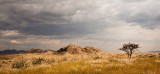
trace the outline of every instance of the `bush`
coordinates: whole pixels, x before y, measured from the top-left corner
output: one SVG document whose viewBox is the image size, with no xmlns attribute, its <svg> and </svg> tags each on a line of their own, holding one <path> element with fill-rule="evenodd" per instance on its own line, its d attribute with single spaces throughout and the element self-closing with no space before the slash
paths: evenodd
<svg viewBox="0 0 160 74">
<path fill-rule="evenodd" d="M 46 64 L 50 64 L 56 61 L 52 58 L 53 59 L 46 59 L 45 62 Z"/>
<path fill-rule="evenodd" d="M 18 68 L 16 69 L 25 68 L 29 67 L 29 65 L 24 58 L 19 59 L 21 60 L 16 61 L 12 64 L 12 68 Z"/>
<path fill-rule="evenodd" d="M 97 56 L 93 58 L 94 60 L 101 59 L 103 58 L 99 56 Z"/>
<path fill-rule="evenodd" d="M 34 60 L 33 58 L 32 65 L 35 65 L 43 63 L 41 62 L 44 61 L 44 58 L 35 58 Z"/>
<path fill-rule="evenodd" d="M 2 61 L 2 63 L 7 64 L 7 61 Z"/>
</svg>

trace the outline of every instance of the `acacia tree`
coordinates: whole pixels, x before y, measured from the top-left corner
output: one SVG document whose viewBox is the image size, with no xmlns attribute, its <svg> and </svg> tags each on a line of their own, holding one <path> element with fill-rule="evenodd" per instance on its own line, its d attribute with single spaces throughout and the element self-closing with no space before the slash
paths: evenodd
<svg viewBox="0 0 160 74">
<path fill-rule="evenodd" d="M 139 45 L 138 44 L 128 43 L 129 44 L 124 44 L 122 48 L 118 49 L 124 51 L 128 54 L 128 57 L 131 58 L 133 52 L 135 52 L 135 49 L 139 48 Z"/>
</svg>

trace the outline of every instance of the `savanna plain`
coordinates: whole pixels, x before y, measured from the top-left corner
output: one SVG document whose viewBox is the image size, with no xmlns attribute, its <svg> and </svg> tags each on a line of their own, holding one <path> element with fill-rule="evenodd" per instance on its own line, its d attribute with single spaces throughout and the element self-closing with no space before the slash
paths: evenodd
<svg viewBox="0 0 160 74">
<path fill-rule="evenodd" d="M 13 54 L 1 54 L 0 57 L 0 74 L 160 74 L 160 53 L 138 52 L 133 53 L 132 58 L 128 58 L 128 55 L 124 52 L 105 52 L 99 49 L 92 47 L 87 47 L 83 48 L 75 45 L 69 45 L 56 51 L 46 50 L 48 51 L 41 52 L 39 52 L 43 50 L 37 49 L 32 49 L 25 53 Z M 81 49 L 86 49 L 84 50 Z"/>
</svg>

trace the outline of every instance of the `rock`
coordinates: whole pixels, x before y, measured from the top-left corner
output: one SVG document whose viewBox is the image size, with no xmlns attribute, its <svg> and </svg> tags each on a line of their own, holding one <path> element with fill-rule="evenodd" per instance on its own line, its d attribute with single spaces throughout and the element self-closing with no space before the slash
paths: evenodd
<svg viewBox="0 0 160 74">
<path fill-rule="evenodd" d="M 104 52 L 102 51 L 101 50 L 94 47 L 87 47 L 83 48 L 74 44 L 71 44 L 58 50 L 57 52 L 60 54 L 68 53 L 73 54 L 80 54 L 89 53 L 93 53 Z"/>
<path fill-rule="evenodd" d="M 88 53 L 92 53 L 103 52 L 99 49 L 94 47 L 85 47 L 83 50 L 83 52 Z"/>
<path fill-rule="evenodd" d="M 57 51 L 59 53 L 63 53 L 67 52 L 71 54 L 77 54 L 84 53 L 82 51 L 83 47 L 82 49 L 81 47 L 74 44 L 71 44 L 67 46 L 62 48 Z"/>
</svg>

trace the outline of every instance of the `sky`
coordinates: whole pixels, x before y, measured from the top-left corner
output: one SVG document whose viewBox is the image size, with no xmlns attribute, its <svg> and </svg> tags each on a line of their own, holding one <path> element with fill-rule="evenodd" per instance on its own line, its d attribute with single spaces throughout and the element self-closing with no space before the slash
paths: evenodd
<svg viewBox="0 0 160 74">
<path fill-rule="evenodd" d="M 129 43 L 129 42 L 137 44 L 140 46 L 139 51 L 160 51 L 160 9 L 159 11 L 160 4 L 160 0 L 0 0 L 0 50 L 11 49 L 23 50 L 27 50 L 32 48 L 36 48 L 47 49 L 57 50 L 61 48 L 70 44 L 75 44 L 83 47 L 88 46 L 92 46 L 100 49 L 107 52 L 117 52 L 119 48 L 121 48 L 124 43 Z"/>
</svg>

